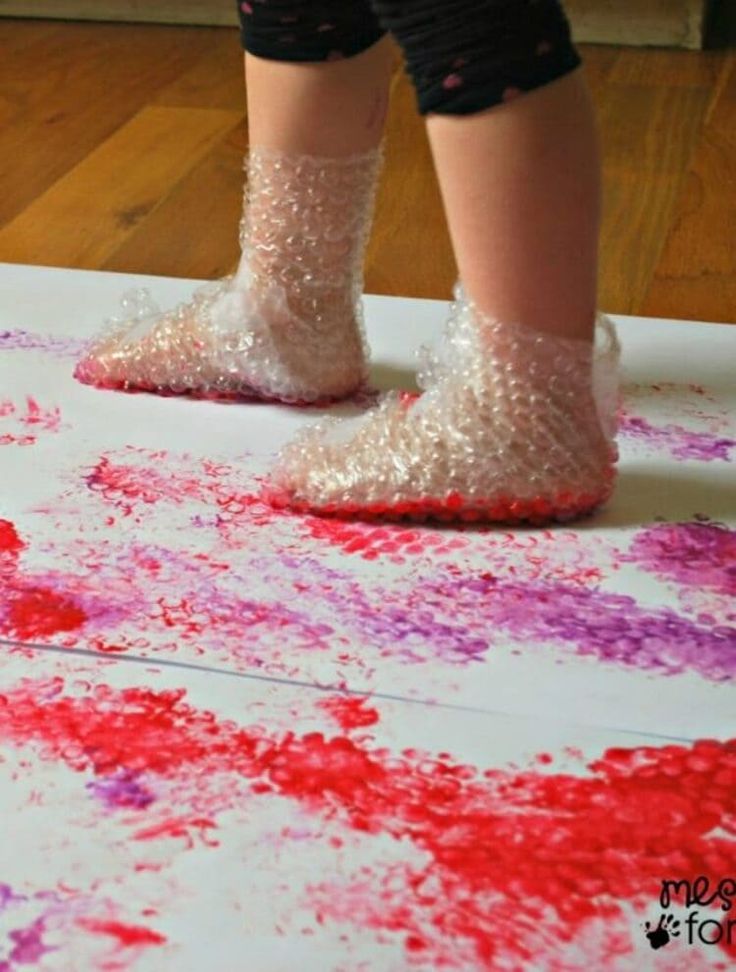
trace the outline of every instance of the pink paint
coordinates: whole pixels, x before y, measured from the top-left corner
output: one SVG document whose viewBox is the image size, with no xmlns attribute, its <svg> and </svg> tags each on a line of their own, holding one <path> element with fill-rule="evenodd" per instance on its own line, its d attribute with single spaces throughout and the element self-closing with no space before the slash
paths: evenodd
<svg viewBox="0 0 736 972">
<path fill-rule="evenodd" d="M 635 536 L 629 549 L 621 559 L 635 563 L 660 578 L 696 588 L 707 588 L 726 595 L 736 595 L 736 531 L 717 524 L 695 523 L 661 524 L 642 531 Z"/>
<path fill-rule="evenodd" d="M 635 416 L 624 412 L 620 417 L 619 426 L 619 433 L 625 437 L 646 442 L 648 445 L 662 449 L 675 458 L 682 459 L 691 459 L 706 462 L 721 460 L 729 461 L 731 451 L 736 445 L 736 440 L 704 432 L 690 431 L 681 426 L 673 424 L 657 426 L 640 416 Z"/>
</svg>

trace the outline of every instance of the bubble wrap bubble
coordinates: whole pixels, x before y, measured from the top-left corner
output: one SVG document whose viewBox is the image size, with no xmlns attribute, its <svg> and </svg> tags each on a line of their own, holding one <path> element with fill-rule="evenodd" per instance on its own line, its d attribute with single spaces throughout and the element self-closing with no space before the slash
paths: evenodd
<svg viewBox="0 0 736 972">
<path fill-rule="evenodd" d="M 122 300 L 122 315 L 109 322 L 105 332 L 94 340 L 76 367 L 75 376 L 82 382 L 103 387 L 171 393 L 256 397 L 293 402 L 309 402 L 339 398 L 355 392 L 365 381 L 367 353 L 362 316 L 362 268 L 382 154 L 380 149 L 343 159 L 295 156 L 255 147 L 246 160 L 247 183 L 240 232 L 242 259 L 235 275 L 201 287 L 191 300 L 163 313 L 145 290 L 128 292 Z"/>
<path fill-rule="evenodd" d="M 617 453 L 615 442 L 619 345 L 613 325 L 603 314 L 597 317 L 595 343 L 556 337 L 526 327 L 493 321 L 466 300 L 459 286 L 446 330 L 434 355 L 425 350 L 418 378 L 424 394 L 388 393 L 375 408 L 356 418 L 326 420 L 305 430 L 279 457 L 264 492 L 273 505 L 328 514 L 501 521 L 506 522 L 563 520 L 592 511 L 611 494 Z"/>
</svg>

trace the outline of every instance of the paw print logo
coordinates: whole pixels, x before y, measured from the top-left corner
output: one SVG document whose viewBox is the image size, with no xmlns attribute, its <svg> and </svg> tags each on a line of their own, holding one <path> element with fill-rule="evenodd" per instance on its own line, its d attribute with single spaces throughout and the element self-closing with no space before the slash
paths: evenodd
<svg viewBox="0 0 736 972">
<path fill-rule="evenodd" d="M 677 937 L 680 933 L 679 929 L 680 921 L 675 919 L 671 914 L 662 914 L 656 927 L 652 930 L 650 922 L 645 922 L 646 935 L 652 949 L 658 949 L 667 945 L 673 937 Z"/>
</svg>

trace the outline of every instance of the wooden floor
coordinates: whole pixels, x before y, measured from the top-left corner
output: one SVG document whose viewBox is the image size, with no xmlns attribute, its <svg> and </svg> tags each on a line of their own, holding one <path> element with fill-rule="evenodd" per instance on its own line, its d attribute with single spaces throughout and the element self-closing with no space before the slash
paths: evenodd
<svg viewBox="0 0 736 972">
<path fill-rule="evenodd" d="M 246 146 L 245 109 L 237 33 L 231 29 L 61 23 L 0 19 L 0 261 L 208 278 L 228 273 L 237 262 L 237 228 L 241 204 L 241 165 Z M 584 46 L 586 69 L 598 108 L 605 155 L 605 220 L 602 238 L 601 307 L 610 312 L 736 322 L 736 29 L 725 25 L 716 31 L 717 48 L 703 53 Z M 387 139 L 387 162 L 368 259 L 366 288 L 369 292 L 448 298 L 455 271 L 427 144 L 408 81 L 397 69 Z"/>
</svg>

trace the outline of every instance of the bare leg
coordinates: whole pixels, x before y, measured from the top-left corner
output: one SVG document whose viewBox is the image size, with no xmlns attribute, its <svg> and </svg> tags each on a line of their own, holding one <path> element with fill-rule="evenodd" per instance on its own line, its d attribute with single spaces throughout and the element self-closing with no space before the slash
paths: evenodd
<svg viewBox="0 0 736 972">
<path fill-rule="evenodd" d="M 561 336 L 586 337 L 592 335 L 597 303 L 597 260 L 600 213 L 600 167 L 596 128 L 588 92 L 579 69 L 544 87 L 485 112 L 467 116 L 430 115 L 426 121 L 461 279 L 469 296 L 484 313 L 500 320 L 519 323 Z"/>
<path fill-rule="evenodd" d="M 293 63 L 268 60 L 245 54 L 245 68 L 250 144 L 298 155 L 341 157 L 364 152 L 376 147 L 381 140 L 388 103 L 389 86 L 394 56 L 394 43 L 386 36 L 367 50 L 351 58 L 325 63 Z"/>
</svg>

